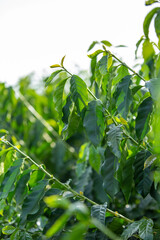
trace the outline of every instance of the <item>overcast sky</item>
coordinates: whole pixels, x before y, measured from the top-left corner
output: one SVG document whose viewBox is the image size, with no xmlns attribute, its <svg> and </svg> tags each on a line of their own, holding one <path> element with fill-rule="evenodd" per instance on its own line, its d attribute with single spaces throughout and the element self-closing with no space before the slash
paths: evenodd
<svg viewBox="0 0 160 240">
<path fill-rule="evenodd" d="M 156 4 L 149 7 L 144 6 L 145 0 L 69 0 L 0 0 L 0 82 L 5 81 L 10 84 L 14 84 L 19 78 L 28 74 L 34 71 L 37 79 L 44 75 L 51 73 L 50 65 L 60 62 L 61 58 L 66 55 L 65 65 L 68 69 L 75 73 L 79 69 L 88 69 L 89 64 L 89 60 L 87 56 L 87 50 L 92 41 L 97 40 L 108 40 L 114 45 L 124 44 L 129 47 L 125 49 L 117 50 L 127 64 L 132 64 L 136 43 L 143 34 L 143 20 L 146 15 Z"/>
</svg>

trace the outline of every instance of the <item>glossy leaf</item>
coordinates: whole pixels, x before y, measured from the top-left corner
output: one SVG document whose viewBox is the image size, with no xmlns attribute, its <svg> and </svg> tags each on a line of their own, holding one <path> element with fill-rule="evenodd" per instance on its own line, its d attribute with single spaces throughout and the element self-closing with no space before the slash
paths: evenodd
<svg viewBox="0 0 160 240">
<path fill-rule="evenodd" d="M 92 206 L 91 211 L 91 215 L 92 217 L 97 219 L 99 221 L 104 225 L 105 225 L 105 218 L 107 206 L 107 203 L 102 204 L 104 205 L 96 205 Z"/>
<path fill-rule="evenodd" d="M 25 198 L 22 208 L 22 213 L 20 219 L 21 217 L 21 224 L 24 224 L 26 220 L 28 215 L 31 214 L 35 214 L 39 209 L 39 203 L 40 201 L 43 197 L 45 193 L 46 186 L 48 183 L 48 181 L 46 180 L 41 180 L 41 181 L 37 183 L 37 185 L 33 187 L 29 195 Z"/>
<path fill-rule="evenodd" d="M 131 77 L 132 76 L 128 75 L 124 77 L 119 83 L 117 87 L 116 94 L 116 103 L 118 112 L 122 115 L 122 117 L 126 119 L 129 111 L 130 106 L 132 102 L 132 97 L 130 88 L 131 82 Z"/>
<path fill-rule="evenodd" d="M 152 111 L 153 107 L 153 102 L 151 97 L 146 98 L 139 106 L 138 109 L 138 114 L 136 118 L 136 125 L 135 130 L 136 128 L 136 134 L 139 139 L 142 140 L 145 136 L 149 130 L 149 125 L 150 115 Z"/>
<path fill-rule="evenodd" d="M 55 105 L 55 109 L 56 109 L 59 115 L 59 119 L 61 120 L 62 116 L 63 100 L 64 88 L 66 83 L 68 79 L 69 78 L 64 78 L 66 79 L 63 79 L 57 84 L 55 89 L 54 91 L 54 95 L 53 97 Z"/>
<path fill-rule="evenodd" d="M 155 154 L 153 155 L 151 155 L 145 160 L 144 165 L 144 169 L 152 165 L 157 159 L 157 155 Z"/>
<path fill-rule="evenodd" d="M 134 176 L 135 180 L 136 188 L 138 192 L 139 193 L 144 197 L 148 196 L 146 195 L 150 192 L 151 184 L 152 186 L 152 181 L 150 177 L 150 172 L 149 168 L 144 169 L 144 165 L 145 161 L 149 156 L 149 153 L 144 151 L 142 151 L 137 154 L 134 162 L 134 166 L 136 170 Z"/>
<path fill-rule="evenodd" d="M 109 131 L 107 133 L 107 143 L 109 147 L 110 147 L 113 154 L 118 158 L 122 157 L 121 156 L 120 147 L 119 149 L 120 143 L 120 142 L 122 139 L 122 133 L 123 133 L 121 129 L 121 128 L 120 124 L 119 126 L 116 126 L 113 124 L 109 126 Z"/>
<path fill-rule="evenodd" d="M 140 238 L 144 239 L 145 240 L 153 240 L 153 221 L 150 219 L 143 219 L 142 218 L 141 223 L 139 226 L 139 234 Z"/>
<path fill-rule="evenodd" d="M 78 112 L 81 112 L 83 108 L 87 105 L 88 96 L 86 83 L 78 76 L 77 75 L 73 75 L 71 78 L 70 82 L 71 86 L 70 89 L 72 98 L 75 103 L 75 104 L 77 108 Z"/>
<path fill-rule="evenodd" d="M 152 19 L 153 17 L 160 9 L 159 7 L 152 9 L 147 15 L 144 20 L 143 26 L 143 30 L 146 38 L 148 38 L 149 31 L 149 27 Z"/>
<path fill-rule="evenodd" d="M 118 182 L 115 178 L 114 176 L 116 171 L 116 162 L 117 160 L 114 154 L 112 154 L 108 148 L 106 149 L 105 160 L 101 168 L 101 173 L 103 180 L 103 186 L 107 194 L 108 194 L 113 198 L 116 193 L 117 193 L 119 188 L 118 187 Z"/>
<path fill-rule="evenodd" d="M 87 135 L 87 136 L 92 143 L 96 146 L 98 146 L 102 140 L 104 133 L 104 129 L 105 129 L 103 111 L 103 107 L 100 101 L 96 100 L 94 100 L 89 103 L 87 108 L 85 114 L 83 122 L 83 125 L 86 131 Z"/>
<path fill-rule="evenodd" d="M 122 236 L 123 240 L 128 240 L 133 234 L 137 232 L 139 228 L 140 222 L 136 221 L 132 223 L 123 231 Z"/>
</svg>

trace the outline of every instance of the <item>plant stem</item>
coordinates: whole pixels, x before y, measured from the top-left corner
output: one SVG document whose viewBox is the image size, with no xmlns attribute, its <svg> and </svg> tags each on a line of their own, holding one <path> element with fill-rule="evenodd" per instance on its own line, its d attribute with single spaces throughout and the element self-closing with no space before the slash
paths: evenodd
<svg viewBox="0 0 160 240">
<path fill-rule="evenodd" d="M 26 154 L 11 143 L 7 140 L 0 138 L 0 141 L 10 146 L 22 155 L 27 159 L 29 160 L 35 165 L 39 168 L 39 170 L 43 171 L 46 175 L 57 183 L 64 189 L 69 191 L 73 193 L 74 196 L 82 200 L 84 200 L 92 204 L 93 205 L 98 205 L 97 203 L 88 198 L 82 194 L 79 193 L 74 190 L 68 185 L 64 183 L 63 183 L 51 174 L 46 170 L 44 169 L 42 165 L 37 164 L 33 159 Z M 115 211 L 115 212 L 108 208 L 107 207 L 106 211 L 112 214 L 117 217 L 121 218 L 127 222 L 132 224 L 133 220 L 129 219 Z"/>
</svg>

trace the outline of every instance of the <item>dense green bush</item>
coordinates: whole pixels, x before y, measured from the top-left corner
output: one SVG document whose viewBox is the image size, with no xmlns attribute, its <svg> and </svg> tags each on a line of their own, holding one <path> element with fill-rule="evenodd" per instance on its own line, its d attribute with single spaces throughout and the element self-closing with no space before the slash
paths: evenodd
<svg viewBox="0 0 160 240">
<path fill-rule="evenodd" d="M 63 240 L 82 239 L 125 239 L 142 239 L 147 240 L 160 239 L 160 216 L 159 212 L 160 200 L 160 166 L 159 162 L 160 146 L 160 55 L 160 8 L 154 8 L 146 17 L 143 24 L 144 36 L 137 42 L 136 51 L 142 51 L 143 62 L 138 73 L 127 65 L 109 50 L 114 48 L 109 41 L 94 41 L 88 49 L 91 62 L 90 77 L 83 80 L 80 76 L 70 73 L 65 67 L 65 57 L 63 57 L 60 64 L 50 66 L 54 70 L 50 77 L 44 79 L 42 91 L 36 91 L 30 84 L 31 80 L 29 76 L 20 80 L 16 89 L 0 84 L 0 93 L 1 97 L 0 106 L 0 202 L 0 239 L 59 239 Z M 155 31 L 158 38 L 158 45 L 149 39 L 149 27 L 153 18 L 155 26 Z M 147 1 L 147 5 L 157 1 Z"/>
</svg>

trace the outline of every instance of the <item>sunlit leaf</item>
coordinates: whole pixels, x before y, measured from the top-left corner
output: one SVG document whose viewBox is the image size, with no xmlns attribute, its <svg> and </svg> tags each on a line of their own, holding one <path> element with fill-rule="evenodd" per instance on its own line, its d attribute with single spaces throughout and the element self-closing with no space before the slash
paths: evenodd
<svg viewBox="0 0 160 240">
<path fill-rule="evenodd" d="M 53 64 L 55 65 L 51 65 L 50 68 L 54 68 L 61 67 L 61 65 L 57 64 Z"/>
<path fill-rule="evenodd" d="M 51 195 L 53 196 L 45 197 L 44 199 L 45 203 L 51 208 L 60 208 L 67 209 L 69 207 L 70 203 L 68 199 L 64 198 L 60 197 L 62 196 L 56 195 Z"/>
<path fill-rule="evenodd" d="M 63 71 L 61 68 L 60 70 L 58 70 L 52 73 L 49 78 L 48 77 L 45 83 L 46 88 L 47 87 L 59 73 Z"/>
<path fill-rule="evenodd" d="M 93 41 L 89 47 L 87 51 L 90 51 L 95 45 L 99 43 L 98 41 Z"/>
<path fill-rule="evenodd" d="M 105 51 L 98 49 L 100 50 L 96 50 L 94 53 L 88 55 L 88 57 L 92 59 L 97 56 L 101 53 Z"/>
<path fill-rule="evenodd" d="M 13 233 L 16 229 L 15 227 L 11 225 L 8 225 L 3 228 L 2 229 L 2 233 L 6 235 L 9 235 Z"/>
<path fill-rule="evenodd" d="M 102 40 L 101 43 L 102 43 L 106 46 L 111 47 L 112 45 L 109 41 L 105 40 Z"/>
<path fill-rule="evenodd" d="M 160 9 L 159 7 L 152 9 L 147 15 L 144 20 L 143 26 L 143 30 L 146 38 L 148 38 L 149 31 L 149 27 L 152 19 L 153 17 Z"/>
<path fill-rule="evenodd" d="M 77 108 L 78 112 L 81 112 L 83 108 L 87 105 L 88 95 L 86 83 L 78 76 L 76 75 L 72 75 L 70 82 L 71 86 L 70 89 L 72 98 L 75 103 L 75 104 Z"/>
<path fill-rule="evenodd" d="M 62 56 L 64 57 L 61 59 L 61 64 L 62 68 L 64 66 L 63 63 L 64 65 L 64 60 L 66 56 Z"/>
<path fill-rule="evenodd" d="M 142 50 L 143 57 L 145 61 L 147 61 L 151 59 L 154 55 L 155 53 L 155 49 L 154 51 L 153 44 L 148 40 L 150 39 L 146 39 L 145 41 L 144 39 Z"/>
</svg>

